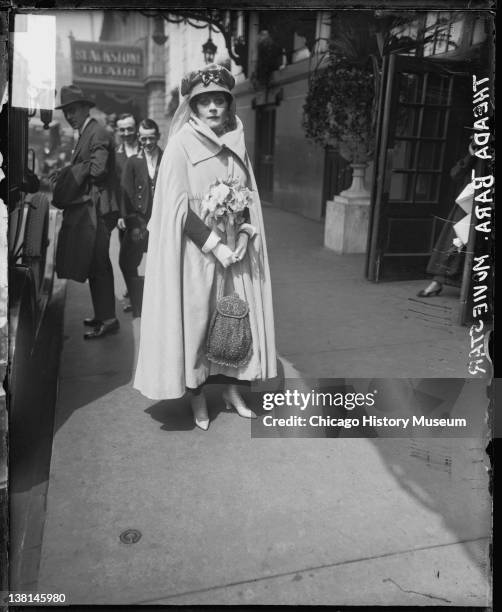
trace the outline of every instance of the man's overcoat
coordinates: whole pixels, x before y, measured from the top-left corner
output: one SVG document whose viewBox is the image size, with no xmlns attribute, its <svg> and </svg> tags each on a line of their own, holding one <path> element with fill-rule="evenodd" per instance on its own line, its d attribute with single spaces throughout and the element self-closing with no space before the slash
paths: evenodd
<svg viewBox="0 0 502 612">
<path fill-rule="evenodd" d="M 91 119 L 84 129 L 76 145 L 71 161 L 71 165 L 63 169 L 60 173 L 54 189 L 53 204 L 64 211 L 62 225 L 58 240 L 56 256 L 56 270 L 59 277 L 84 282 L 88 277 L 93 254 L 96 235 L 97 215 L 118 215 L 114 158 L 114 143 L 111 134 L 95 120 Z"/>
</svg>

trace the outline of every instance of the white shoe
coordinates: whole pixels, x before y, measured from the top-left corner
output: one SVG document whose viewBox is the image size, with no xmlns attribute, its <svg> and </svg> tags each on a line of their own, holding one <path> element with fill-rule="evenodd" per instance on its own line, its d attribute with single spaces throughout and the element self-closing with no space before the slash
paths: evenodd
<svg viewBox="0 0 502 612">
<path fill-rule="evenodd" d="M 196 426 L 205 431 L 207 431 L 209 426 L 209 419 L 200 420 L 196 417 L 195 416 L 194 421 Z"/>
<path fill-rule="evenodd" d="M 228 410 L 235 408 L 239 415 L 244 418 L 257 418 L 257 415 L 250 409 L 246 405 L 243 399 L 239 393 L 235 385 L 229 385 L 222 395 L 225 403 L 225 408 Z"/>
<path fill-rule="evenodd" d="M 202 391 L 201 393 L 197 395 L 191 394 L 190 402 L 194 418 L 194 422 L 196 426 L 205 431 L 207 431 L 209 426 L 209 419 L 208 415 L 205 395 Z"/>
</svg>

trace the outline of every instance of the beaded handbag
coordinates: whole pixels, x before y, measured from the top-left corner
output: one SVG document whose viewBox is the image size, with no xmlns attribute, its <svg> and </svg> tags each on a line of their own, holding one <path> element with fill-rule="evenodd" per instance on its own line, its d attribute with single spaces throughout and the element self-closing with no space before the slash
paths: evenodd
<svg viewBox="0 0 502 612">
<path fill-rule="evenodd" d="M 252 339 L 249 316 L 249 305 L 235 293 L 219 298 L 209 325 L 206 343 L 206 355 L 209 360 L 220 365 L 239 368 L 249 362 L 252 354 Z M 225 277 L 223 278 L 221 294 L 225 285 Z"/>
</svg>

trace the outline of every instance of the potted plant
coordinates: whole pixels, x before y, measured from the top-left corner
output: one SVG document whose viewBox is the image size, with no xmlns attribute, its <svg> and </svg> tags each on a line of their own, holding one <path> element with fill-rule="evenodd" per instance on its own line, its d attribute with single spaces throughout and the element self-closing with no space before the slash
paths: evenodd
<svg viewBox="0 0 502 612">
<path fill-rule="evenodd" d="M 261 30 L 258 36 L 257 46 L 258 54 L 256 68 L 251 77 L 251 80 L 255 89 L 263 88 L 267 89 L 270 85 L 273 72 L 279 69 L 282 63 L 283 57 L 283 50 L 276 42 L 267 30 Z"/>
<path fill-rule="evenodd" d="M 373 154 L 375 115 L 379 73 L 375 68 L 378 51 L 376 38 L 373 34 L 374 17 L 372 13 L 365 15 L 344 13 L 341 17 L 337 14 L 333 16 L 331 36 L 328 48 L 316 70 L 310 76 L 309 87 L 304 106 L 303 126 L 307 136 L 323 146 L 332 148 L 349 162 L 352 168 L 352 184 L 348 189 L 328 200 L 326 207 L 325 232 L 324 245 L 340 253 L 353 253 L 364 252 L 369 218 L 370 193 L 366 188 L 364 178 L 367 165 Z"/>
<path fill-rule="evenodd" d="M 312 76 L 304 108 L 304 126 L 307 136 L 324 146 L 328 146 L 334 149 L 353 166 L 353 182 L 349 191 L 366 192 L 363 181 L 365 168 L 372 155 L 374 146 L 373 113 L 375 90 L 373 73 L 370 67 L 352 65 L 343 57 L 333 55 L 326 67 Z"/>
<path fill-rule="evenodd" d="M 354 171 L 354 189 L 362 189 L 361 179 L 368 161 L 372 158 L 375 142 L 377 104 L 379 96 L 382 57 L 392 52 L 411 54 L 415 49 L 433 40 L 436 35 L 436 24 L 426 25 L 423 14 L 414 12 L 372 11 L 347 11 L 332 13 L 330 38 L 327 51 L 321 56 L 317 67 L 310 76 L 309 87 L 304 106 L 303 126 L 307 136 L 322 145 L 331 147 L 352 164 Z M 445 28 L 456 20 L 456 12 L 443 18 L 441 25 Z M 409 36 L 409 26 L 411 22 L 417 23 L 417 33 L 414 38 Z"/>
</svg>

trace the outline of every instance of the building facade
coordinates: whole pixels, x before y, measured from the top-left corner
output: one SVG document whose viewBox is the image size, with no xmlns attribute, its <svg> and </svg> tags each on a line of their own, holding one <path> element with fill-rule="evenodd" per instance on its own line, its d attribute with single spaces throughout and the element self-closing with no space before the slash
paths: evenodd
<svg viewBox="0 0 502 612">
<path fill-rule="evenodd" d="M 158 123 L 164 142 L 167 132 L 167 123 L 165 113 L 165 47 L 157 45 L 152 38 L 155 32 L 155 22 L 140 11 L 114 11 L 108 10 L 102 12 L 102 18 L 97 26 L 95 38 L 80 38 L 78 31 L 73 31 L 70 40 L 72 81 L 81 87 L 84 91 L 96 104 L 97 109 L 102 115 L 132 113 L 138 122 L 148 116 Z"/>
<path fill-rule="evenodd" d="M 319 11 L 228 11 L 226 26 L 231 32 L 234 49 L 238 48 L 239 41 L 245 41 L 245 53 L 241 65 L 230 59 L 223 35 L 203 22 L 166 22 L 165 58 L 166 110 L 169 117 L 173 115 L 177 102 L 177 88 L 183 75 L 204 65 L 202 47 L 209 35 L 218 48 L 213 61 L 227 66 L 237 79 L 234 93 L 238 114 L 244 123 L 247 148 L 253 162 L 262 200 L 314 219 L 321 219 L 323 212 L 323 181 L 325 150 L 307 140 L 302 127 L 303 106 L 308 85 L 308 75 L 325 46 L 323 40 L 329 33 L 329 14 Z M 264 61 L 260 50 L 270 37 L 271 30 L 274 35 L 281 34 L 281 46 L 274 58 L 273 73 L 262 74 L 261 67 Z"/>
<path fill-rule="evenodd" d="M 366 11 L 375 17 L 375 31 L 369 31 L 379 49 L 376 74 L 379 83 L 375 103 L 375 141 L 373 158 L 367 166 L 365 180 L 368 193 L 367 257 L 366 276 L 373 281 L 424 277 L 427 261 L 451 204 L 449 192 L 449 170 L 466 149 L 470 132 L 466 129 L 472 122 L 472 93 L 470 85 L 474 73 L 490 67 L 487 52 L 491 20 L 486 13 L 450 11 L 400 13 Z M 200 66 L 203 61 L 201 46 L 210 34 L 219 49 L 214 61 L 227 64 L 236 78 L 234 93 L 238 114 L 243 120 L 248 151 L 252 160 L 262 200 L 272 205 L 323 222 L 327 201 L 351 184 L 352 174 L 351 165 L 337 153 L 306 138 L 304 124 L 304 107 L 311 75 L 326 61 L 327 48 L 344 35 L 339 26 L 341 12 L 312 10 L 228 11 L 223 20 L 227 41 L 203 22 L 190 22 L 185 13 L 178 17 L 178 23 L 166 22 L 165 58 L 166 114 L 171 117 L 176 107 L 176 89 L 183 74 Z"/>
<path fill-rule="evenodd" d="M 330 24 L 330 15 L 322 11 L 267 11 L 263 12 L 250 12 L 246 17 L 248 48 L 248 59 L 247 70 L 235 88 L 238 113 L 245 125 L 248 148 L 254 167 L 262 198 L 273 205 L 313 219 L 321 219 L 323 215 L 323 190 L 325 151 L 321 147 L 306 139 L 302 124 L 304 103 L 308 88 L 309 74 L 319 60 L 325 48 L 325 39 L 329 36 Z"/>
</svg>

